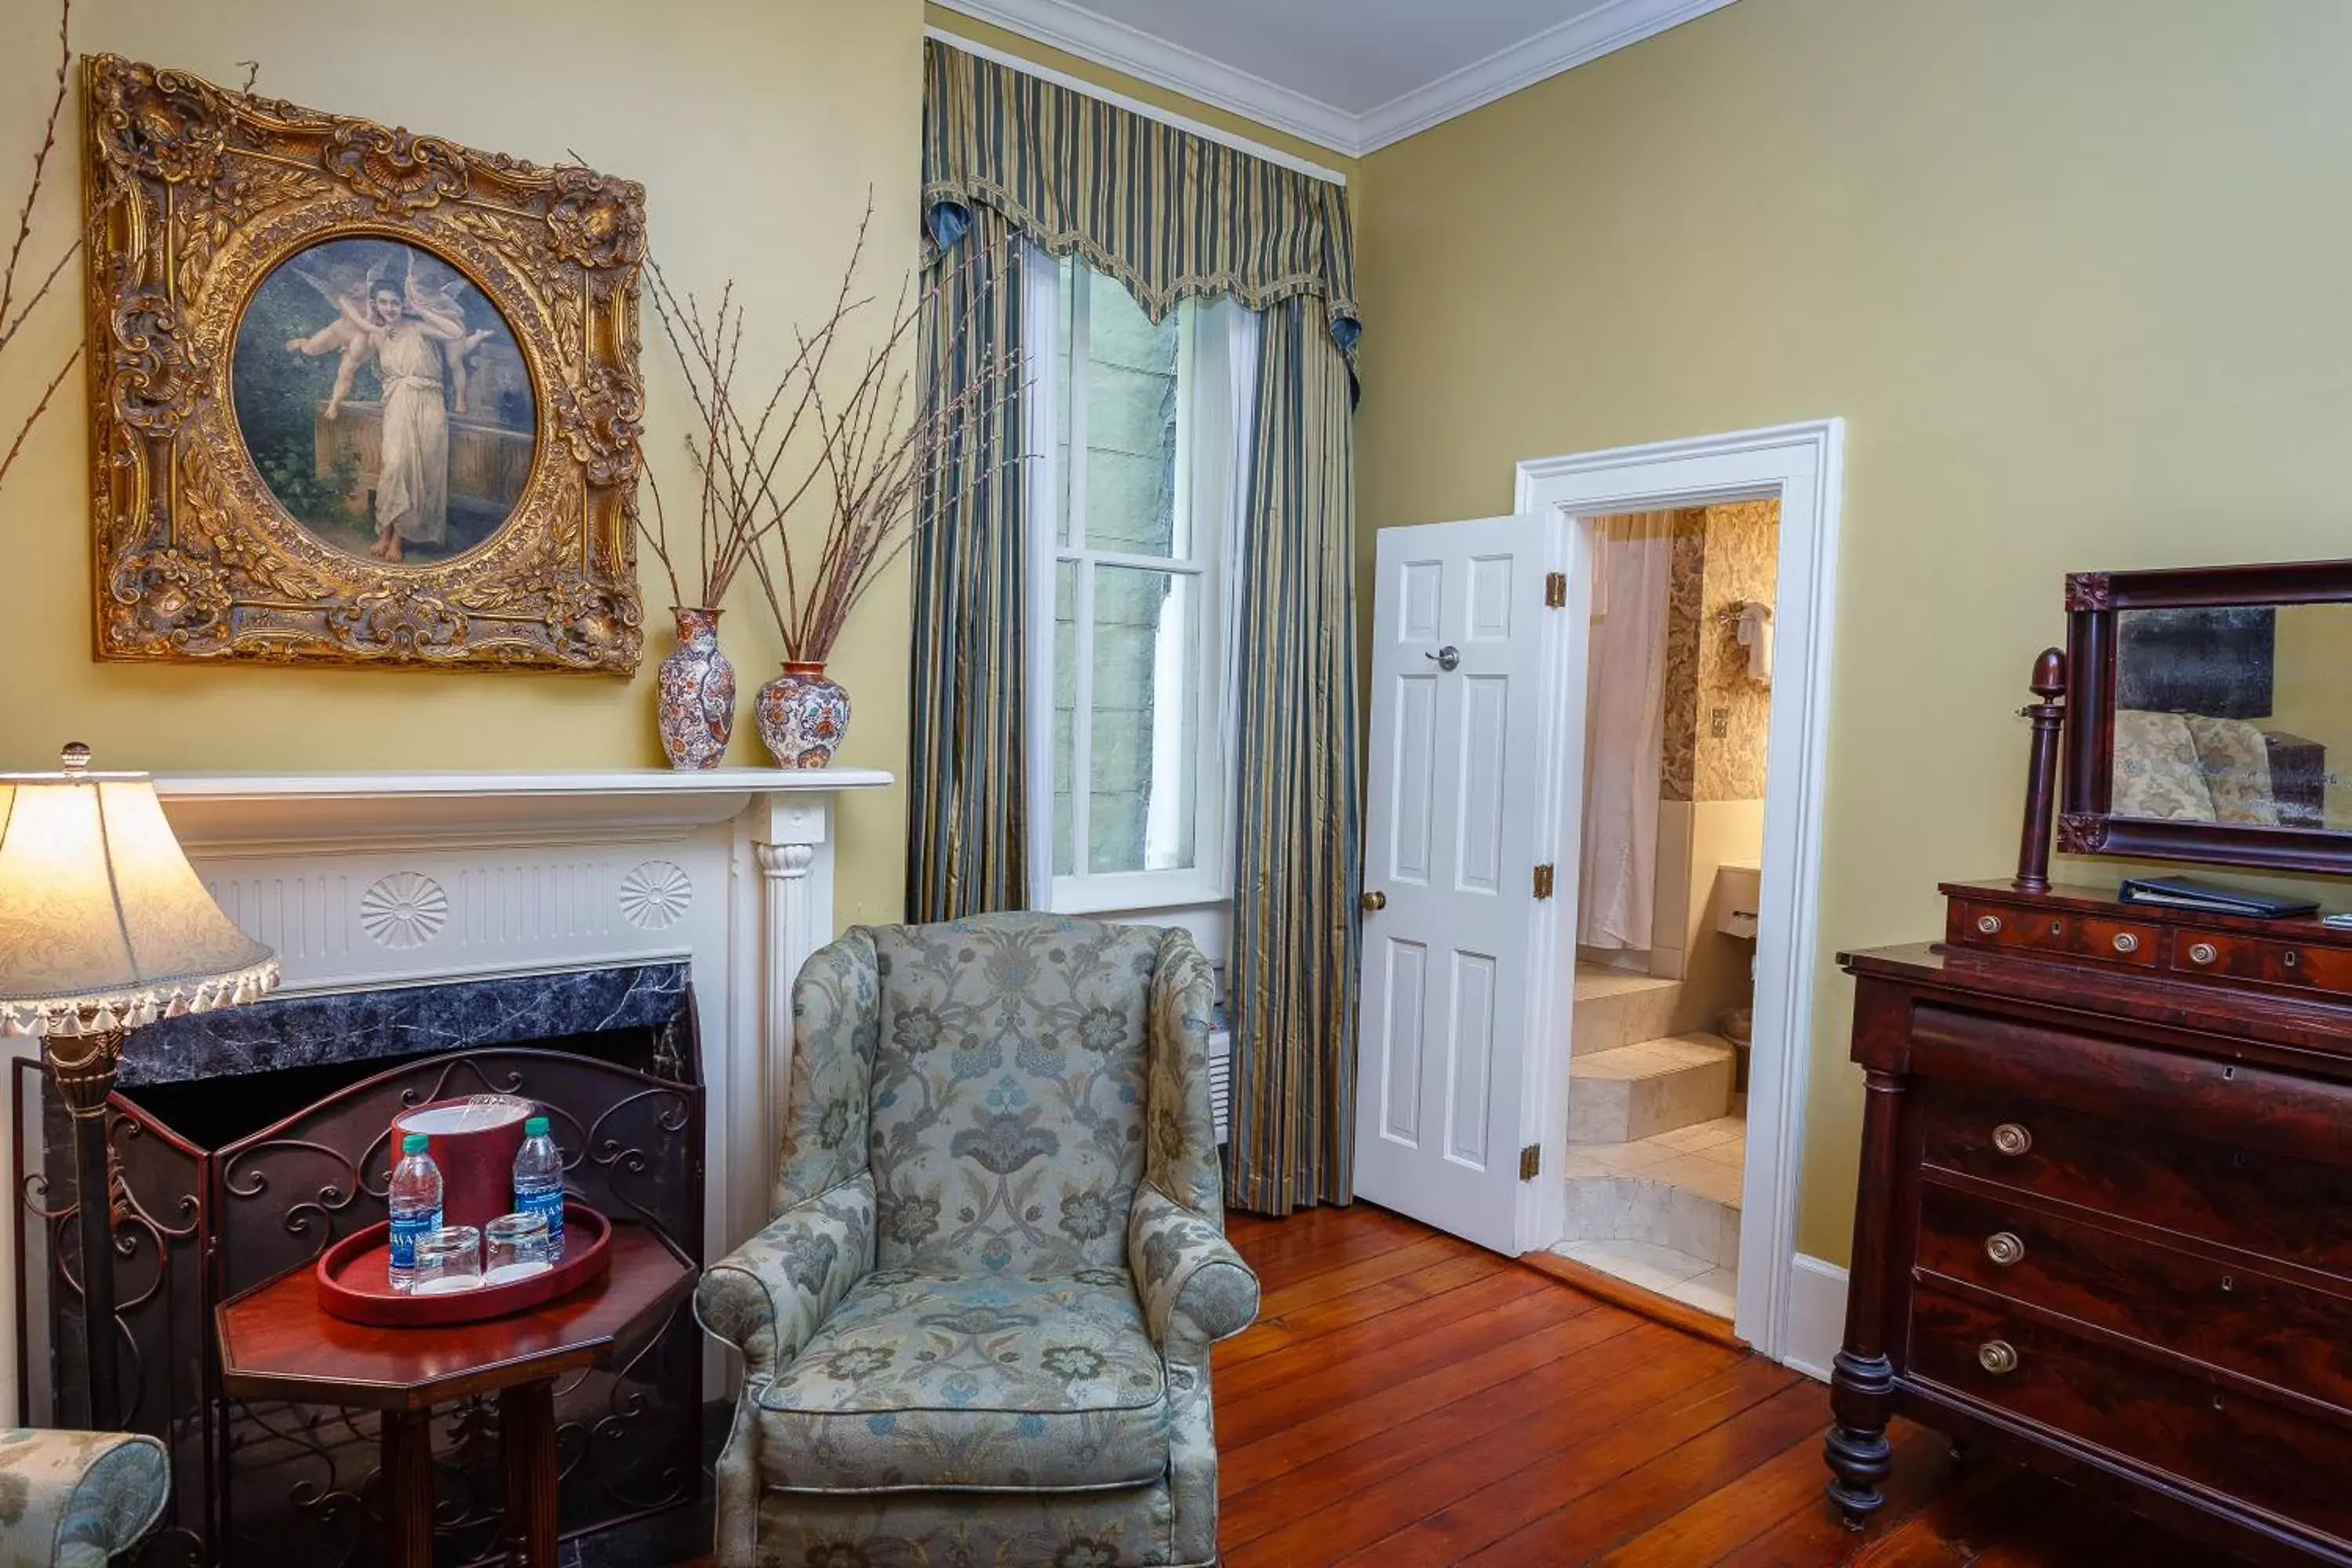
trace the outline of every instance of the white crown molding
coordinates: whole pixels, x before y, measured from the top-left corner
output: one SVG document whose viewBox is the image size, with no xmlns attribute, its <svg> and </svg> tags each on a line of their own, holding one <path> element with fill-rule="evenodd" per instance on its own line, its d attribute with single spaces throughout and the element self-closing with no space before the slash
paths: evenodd
<svg viewBox="0 0 2352 1568">
<path fill-rule="evenodd" d="M 1215 60 L 1064 0 L 938 0 L 944 8 L 973 17 L 1321 146 L 1353 156 L 1358 131 L 1356 117 L 1322 101 Z"/>
<path fill-rule="evenodd" d="M 1733 0 L 1609 0 L 1599 8 L 1496 53 L 1360 115 L 1178 46 L 1066 0 L 938 0 L 945 9 L 971 16 L 1352 158 L 1364 155 L 1536 83 L 1731 4 Z M 1083 84 L 1068 84 L 1167 121 L 1174 117 Z"/>
<path fill-rule="evenodd" d="M 1463 68 L 1356 118 L 1356 156 L 1364 155 L 1543 80 L 1641 41 L 1731 4 L 1733 0 L 1610 0 L 1602 6 Z"/>
</svg>

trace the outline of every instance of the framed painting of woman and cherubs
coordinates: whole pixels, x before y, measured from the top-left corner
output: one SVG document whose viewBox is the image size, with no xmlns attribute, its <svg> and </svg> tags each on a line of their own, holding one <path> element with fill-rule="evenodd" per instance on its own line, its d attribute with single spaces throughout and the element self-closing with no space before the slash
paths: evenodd
<svg viewBox="0 0 2352 1568">
<path fill-rule="evenodd" d="M 636 306 L 645 237 L 641 187 L 576 166 L 547 167 L 224 89 L 187 73 L 100 56 L 86 63 L 89 384 L 92 400 L 98 651 L 101 658 L 294 661 L 634 670 L 642 644 L 633 531 L 641 410 Z"/>
</svg>

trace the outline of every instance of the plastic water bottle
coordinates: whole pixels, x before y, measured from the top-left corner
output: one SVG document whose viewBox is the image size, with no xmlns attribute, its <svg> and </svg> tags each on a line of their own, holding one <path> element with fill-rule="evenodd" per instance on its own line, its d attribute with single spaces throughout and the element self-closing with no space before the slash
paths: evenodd
<svg viewBox="0 0 2352 1568">
<path fill-rule="evenodd" d="M 564 1255 L 563 1214 L 564 1191 L 562 1155 L 551 1134 L 548 1117 L 530 1117 L 525 1123 L 525 1139 L 519 1151 L 513 1170 L 515 1212 L 544 1214 L 548 1228 L 550 1262 L 561 1261 Z"/>
<path fill-rule="evenodd" d="M 389 1192 L 390 1232 L 389 1283 L 396 1292 L 408 1292 L 414 1284 L 415 1247 L 418 1237 L 443 1226 L 443 1177 L 428 1154 L 429 1138 L 422 1133 L 408 1133 L 402 1140 L 403 1157 L 392 1175 Z"/>
</svg>

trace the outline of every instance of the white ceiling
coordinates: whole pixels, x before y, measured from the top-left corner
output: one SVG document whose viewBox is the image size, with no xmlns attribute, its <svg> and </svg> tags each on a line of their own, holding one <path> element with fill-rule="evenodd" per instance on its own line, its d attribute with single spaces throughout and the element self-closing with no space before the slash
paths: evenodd
<svg viewBox="0 0 2352 1568">
<path fill-rule="evenodd" d="M 1354 157 L 1544 79 L 1728 4 L 1732 0 L 940 0 L 946 5 Z"/>
</svg>

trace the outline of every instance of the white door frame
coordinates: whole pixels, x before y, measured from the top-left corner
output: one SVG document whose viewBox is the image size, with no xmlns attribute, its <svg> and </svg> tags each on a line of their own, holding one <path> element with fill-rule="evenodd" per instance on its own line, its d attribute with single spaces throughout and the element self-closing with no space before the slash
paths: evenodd
<svg viewBox="0 0 2352 1568">
<path fill-rule="evenodd" d="M 1556 509 L 1573 519 L 1769 497 L 1780 501 L 1775 634 L 1743 1210 L 1734 1331 L 1761 1353 L 1780 1361 L 1792 1351 L 1790 1302 L 1813 1016 L 1837 543 L 1842 500 L 1843 421 L 1836 418 L 1526 461 L 1517 465 L 1516 511 Z M 1544 1171 L 1565 1166 L 1568 1079 L 1565 1050 L 1537 1053 Z M 1556 1240 L 1564 1229 L 1564 1185 L 1554 1177 L 1538 1182 L 1528 1247 Z M 1573 963 L 1561 962 L 1535 1038 L 1565 1042 L 1572 1000 Z M 1581 721 L 1566 724 L 1552 754 L 1558 777 L 1581 781 Z M 1588 552 L 1580 525 L 1571 550 L 1580 566 Z M 1564 699 L 1580 711 L 1583 690 L 1572 680 Z M 1573 860 L 1575 836 L 1564 834 L 1560 852 Z M 1564 860 L 1559 879 L 1572 888 L 1576 878 Z"/>
</svg>

